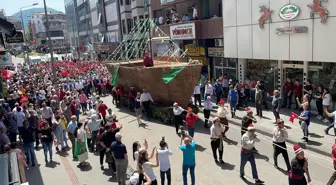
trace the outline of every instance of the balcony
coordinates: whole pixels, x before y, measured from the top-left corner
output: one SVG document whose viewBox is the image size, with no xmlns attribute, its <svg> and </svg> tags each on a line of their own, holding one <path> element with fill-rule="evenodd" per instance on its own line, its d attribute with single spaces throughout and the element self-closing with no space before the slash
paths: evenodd
<svg viewBox="0 0 336 185">
<path fill-rule="evenodd" d="M 49 26 L 49 30 L 52 31 L 63 31 L 63 27 L 59 26 Z"/>
<path fill-rule="evenodd" d="M 137 7 L 143 7 L 144 5 L 144 0 L 137 0 L 133 1 L 129 0 L 131 1 L 131 9 L 133 9 Z"/>
<path fill-rule="evenodd" d="M 223 21 L 222 17 L 216 17 L 209 19 L 192 21 L 188 22 L 183 22 L 168 24 L 160 25 L 159 28 L 168 36 L 170 36 L 170 27 L 172 26 L 176 26 L 180 25 L 182 26 L 185 24 L 194 23 L 195 25 L 195 39 L 206 39 L 223 38 Z M 159 37 L 158 33 L 153 33 L 154 38 L 155 37 Z M 161 37 L 164 35 L 160 35 Z"/>
</svg>

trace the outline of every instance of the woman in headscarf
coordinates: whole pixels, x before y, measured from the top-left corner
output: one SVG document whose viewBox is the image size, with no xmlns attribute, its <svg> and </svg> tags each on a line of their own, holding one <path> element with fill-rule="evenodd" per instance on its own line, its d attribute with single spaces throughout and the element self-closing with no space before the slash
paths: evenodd
<svg viewBox="0 0 336 185">
<path fill-rule="evenodd" d="M 74 156 L 76 159 L 76 157 L 78 158 L 80 163 L 79 164 L 80 166 L 87 165 L 89 164 L 85 161 L 88 159 L 88 152 L 86 144 L 87 137 L 86 136 L 86 131 L 84 130 L 83 123 L 79 122 L 77 124 L 78 131 L 77 129 L 77 136 L 75 144 L 75 152 Z"/>
</svg>

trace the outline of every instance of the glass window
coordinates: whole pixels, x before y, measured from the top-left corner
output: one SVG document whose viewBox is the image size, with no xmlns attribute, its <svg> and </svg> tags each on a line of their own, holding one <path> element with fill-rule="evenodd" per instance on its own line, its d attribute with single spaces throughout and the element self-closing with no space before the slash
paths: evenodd
<svg viewBox="0 0 336 185">
<path fill-rule="evenodd" d="M 123 6 L 123 0 L 120 0 L 120 6 Z"/>
<path fill-rule="evenodd" d="M 149 16 L 147 13 L 145 16 L 146 19 L 150 17 Z"/>
<path fill-rule="evenodd" d="M 138 24 L 136 23 L 137 21 L 137 18 L 136 15 L 133 19 L 134 21 L 134 25 Z"/>
<path fill-rule="evenodd" d="M 127 19 L 127 27 L 128 33 L 130 33 L 132 29 L 132 19 Z"/>
<path fill-rule="evenodd" d="M 125 4 L 128 5 L 130 5 L 130 0 L 125 0 Z"/>
<path fill-rule="evenodd" d="M 126 29 L 125 20 L 122 20 L 122 30 L 125 35 L 126 33 Z"/>
<path fill-rule="evenodd" d="M 140 14 L 139 19 L 143 19 L 145 18 L 141 15 Z"/>
<path fill-rule="evenodd" d="M 316 86 L 320 84 L 324 86 L 329 88 L 331 90 L 336 88 L 336 63 L 320 62 L 309 62 L 308 80 L 309 78 L 313 83 Z"/>
</svg>

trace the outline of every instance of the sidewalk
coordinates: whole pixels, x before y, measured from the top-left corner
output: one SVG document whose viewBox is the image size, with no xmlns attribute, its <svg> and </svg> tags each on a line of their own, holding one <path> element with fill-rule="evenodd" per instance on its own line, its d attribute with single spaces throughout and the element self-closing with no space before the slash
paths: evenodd
<svg viewBox="0 0 336 185">
<path fill-rule="evenodd" d="M 298 110 L 284 108 L 280 110 L 280 116 L 285 122 L 286 127 L 288 132 L 288 138 L 287 142 L 293 144 L 299 144 L 303 148 L 329 157 L 331 153 L 331 148 L 335 142 L 335 138 L 334 136 L 333 129 L 330 129 L 329 134 L 331 135 L 325 135 L 324 130 L 328 124 L 324 123 L 320 120 L 317 120 L 315 114 L 313 114 L 309 128 L 310 135 L 309 136 L 309 142 L 305 144 L 301 138 L 303 137 L 303 133 L 300 127 L 299 122 L 296 118 L 293 124 L 289 121 L 289 117 L 291 112 L 295 112 L 296 114 L 300 114 L 299 110 Z M 256 115 L 257 123 L 253 125 L 257 128 L 257 132 L 268 137 L 272 137 L 272 131 L 275 126 L 273 123 L 276 121 L 271 110 L 263 110 L 263 118 L 261 119 Z M 241 120 L 245 114 L 245 110 L 241 109 L 237 110 L 236 114 L 237 118 L 231 118 L 231 114 L 228 115 L 229 124 L 230 123 L 241 127 Z M 218 108 L 215 104 L 211 114 L 215 116 Z M 253 110 L 253 114 L 256 114 L 256 109 L 251 104 L 251 109 Z M 200 113 L 203 113 L 203 109 L 204 108 L 200 107 Z M 228 106 L 230 104 L 225 104 Z"/>
</svg>

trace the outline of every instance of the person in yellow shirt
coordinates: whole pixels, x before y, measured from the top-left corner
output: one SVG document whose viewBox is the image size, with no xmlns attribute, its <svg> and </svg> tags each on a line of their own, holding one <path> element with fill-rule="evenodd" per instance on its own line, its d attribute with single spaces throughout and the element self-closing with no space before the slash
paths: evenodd
<svg viewBox="0 0 336 185">
<path fill-rule="evenodd" d="M 62 136 L 66 146 L 66 148 L 69 148 L 67 141 L 68 140 L 67 137 L 67 127 L 68 123 L 63 114 L 61 114 L 61 120 L 60 120 L 62 127 Z"/>
</svg>

